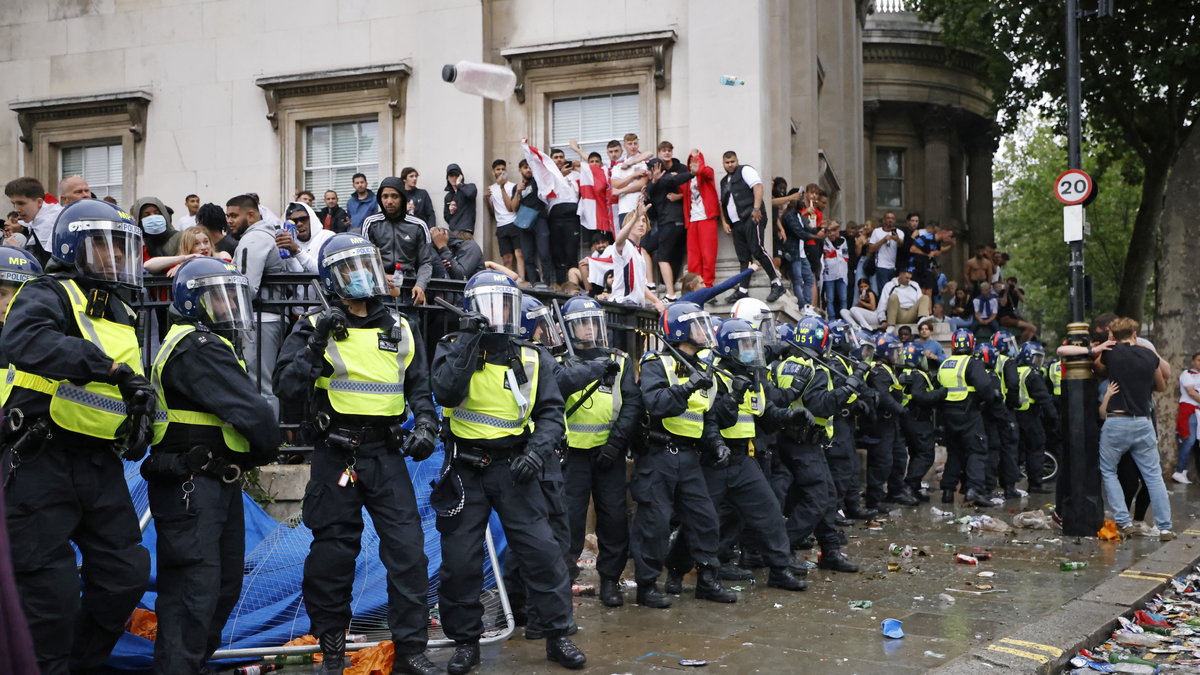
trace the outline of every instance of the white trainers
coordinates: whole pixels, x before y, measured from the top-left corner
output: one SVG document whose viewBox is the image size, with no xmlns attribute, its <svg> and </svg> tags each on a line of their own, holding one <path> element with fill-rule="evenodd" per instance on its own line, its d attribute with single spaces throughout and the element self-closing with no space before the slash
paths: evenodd
<svg viewBox="0 0 1200 675">
<path fill-rule="evenodd" d="M 1148 538 L 1156 538 L 1160 537 L 1161 533 L 1157 528 L 1144 522 L 1136 523 L 1138 529 L 1133 533 L 1137 536 Z"/>
<path fill-rule="evenodd" d="M 1187 485 L 1193 483 L 1189 479 L 1187 475 L 1187 471 L 1185 470 L 1183 471 L 1178 471 L 1173 473 L 1172 476 L 1173 481 L 1177 483 Z"/>
<path fill-rule="evenodd" d="M 1159 533 L 1159 540 L 1162 542 L 1166 542 L 1174 540 L 1177 538 L 1176 534 L 1170 530 L 1161 530 Z"/>
</svg>

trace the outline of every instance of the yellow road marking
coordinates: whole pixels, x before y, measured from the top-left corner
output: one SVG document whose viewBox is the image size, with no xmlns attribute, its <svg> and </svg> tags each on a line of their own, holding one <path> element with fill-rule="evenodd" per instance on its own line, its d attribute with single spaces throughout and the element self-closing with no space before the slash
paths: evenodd
<svg viewBox="0 0 1200 675">
<path fill-rule="evenodd" d="M 1036 661 L 1040 663 L 1045 664 L 1049 662 L 1050 658 L 1045 655 L 993 644 L 988 646 L 986 650 L 1000 652 Z"/>
<path fill-rule="evenodd" d="M 1055 647 L 1006 637 L 999 641 L 1006 643 L 1029 648 L 1045 652 L 1055 657 L 1060 657 L 1063 653 L 1062 649 Z"/>
</svg>

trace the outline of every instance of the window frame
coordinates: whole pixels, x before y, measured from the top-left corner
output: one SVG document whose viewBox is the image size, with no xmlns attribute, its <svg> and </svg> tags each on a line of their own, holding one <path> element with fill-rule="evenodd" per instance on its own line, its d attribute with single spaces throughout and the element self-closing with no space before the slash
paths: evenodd
<svg viewBox="0 0 1200 675">
<path fill-rule="evenodd" d="M 906 163 L 907 147 L 879 145 L 875 147 L 873 168 L 875 181 L 874 189 L 875 195 L 875 208 L 903 208 L 905 201 Z M 885 176 L 880 173 L 880 156 L 885 153 L 896 153 L 899 157 L 900 168 L 898 177 Z M 884 181 L 897 183 L 899 187 L 899 204 L 889 204 L 883 202 L 880 187 Z"/>
<path fill-rule="evenodd" d="M 633 131 L 640 136 L 643 132 L 641 128 L 641 94 L 635 89 L 614 89 L 605 91 L 592 91 L 570 94 L 559 94 L 548 100 L 547 105 L 547 136 L 546 151 L 551 147 L 560 147 L 565 150 L 568 148 L 566 140 L 557 144 L 553 143 L 554 117 L 554 104 L 559 101 L 576 100 L 606 96 L 611 100 L 614 95 L 630 95 L 638 97 L 638 129 L 634 130 L 616 131 L 608 138 L 601 140 L 593 140 L 577 139 L 581 147 L 586 143 L 598 143 L 605 144 L 614 139 L 620 141 L 625 133 Z M 604 157 L 606 152 L 603 144 L 597 151 Z M 587 153 L 587 147 L 583 148 Z"/>
<path fill-rule="evenodd" d="M 307 172 L 313 170 L 327 170 L 334 171 L 339 168 L 356 167 L 356 172 L 361 172 L 362 162 L 351 164 L 332 164 L 322 167 L 315 168 L 307 166 L 308 152 L 307 154 L 308 133 L 309 129 L 316 126 L 328 126 L 330 130 L 330 136 L 332 145 L 332 126 L 339 124 L 361 124 L 374 121 L 376 125 L 376 151 L 375 172 L 379 178 L 389 174 L 381 174 L 380 151 L 380 139 L 382 132 L 378 119 L 372 116 L 336 119 L 324 120 L 314 120 L 303 122 L 299 133 L 300 149 L 296 159 L 298 166 L 298 181 L 295 186 L 297 190 L 312 189 L 316 195 L 316 189 L 308 188 L 305 180 Z M 339 201 L 343 201 L 342 191 L 338 191 Z M 321 189 L 333 189 L 337 190 L 336 186 Z"/>
<path fill-rule="evenodd" d="M 121 142 L 114 138 L 112 142 L 103 140 L 73 144 L 57 144 L 57 169 L 55 174 L 57 178 L 54 182 L 55 190 L 60 181 L 67 177 L 63 169 L 65 152 L 69 150 L 85 150 L 92 147 L 121 148 Z M 96 193 L 96 185 L 103 185 L 110 190 L 112 186 L 119 186 L 121 190 L 121 197 L 117 200 L 119 203 L 126 199 L 126 195 L 124 191 L 124 180 L 126 172 L 123 153 L 121 149 L 122 159 L 120 173 L 120 180 L 116 183 L 111 182 L 95 185 L 90 182 L 88 184 L 92 192 Z M 84 163 L 85 171 L 78 175 L 86 175 L 86 161 Z M 109 195 L 101 195 L 97 194 L 98 198 L 102 198 Z"/>
</svg>

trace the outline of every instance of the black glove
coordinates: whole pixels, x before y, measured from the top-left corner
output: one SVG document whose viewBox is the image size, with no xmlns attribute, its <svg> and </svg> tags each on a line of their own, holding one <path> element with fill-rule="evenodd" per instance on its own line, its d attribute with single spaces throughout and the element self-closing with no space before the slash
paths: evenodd
<svg viewBox="0 0 1200 675">
<path fill-rule="evenodd" d="M 460 316 L 459 321 L 459 330 L 468 333 L 479 333 L 490 324 L 486 316 L 478 312 L 471 312 Z"/>
<path fill-rule="evenodd" d="M 528 451 L 522 453 L 511 458 L 509 463 L 511 474 L 515 483 L 521 484 L 526 483 L 538 477 L 541 473 L 543 466 L 543 460 L 541 456 L 535 453 Z"/>
<path fill-rule="evenodd" d="M 127 415 L 144 415 L 153 417 L 157 407 L 157 394 L 152 384 L 144 376 L 137 373 L 127 364 L 120 363 L 109 376 L 108 383 L 117 386 L 127 407 Z"/>
<path fill-rule="evenodd" d="M 898 378 L 898 383 L 906 388 L 912 383 L 913 377 L 911 371 L 905 371 L 900 374 Z"/>
<path fill-rule="evenodd" d="M 249 452 L 244 455 L 238 457 L 236 463 L 244 470 L 269 464 L 276 461 L 279 456 L 279 448 L 251 448 Z"/>
<path fill-rule="evenodd" d="M 732 380 L 731 387 L 731 393 L 734 399 L 740 403 L 743 399 L 746 392 L 752 386 L 753 382 L 751 378 L 743 375 L 739 375 Z"/>
<path fill-rule="evenodd" d="M 790 428 L 798 432 L 802 432 L 815 425 L 815 421 L 813 415 L 808 409 L 802 408 L 792 408 L 788 410 L 787 423 Z"/>
<path fill-rule="evenodd" d="M 851 375 L 846 377 L 843 383 L 843 386 L 848 387 L 856 393 L 860 393 L 866 389 L 866 385 L 865 381 L 853 375 Z"/>
<path fill-rule="evenodd" d="M 613 360 L 609 359 L 606 363 L 602 378 L 605 382 L 611 385 L 617 375 L 619 374 L 621 367 L 619 363 Z"/>
<path fill-rule="evenodd" d="M 713 381 L 710 375 L 702 371 L 695 371 L 685 385 L 689 388 L 689 394 L 698 390 L 709 390 L 713 385 Z"/>
<path fill-rule="evenodd" d="M 860 379 L 864 378 L 871 369 L 871 365 L 865 362 L 857 362 L 854 366 L 852 376 Z"/>
<path fill-rule="evenodd" d="M 322 312 L 315 325 L 315 330 L 309 341 L 310 345 L 316 342 L 321 343 L 322 350 L 330 337 L 336 340 L 344 339 L 347 335 L 346 330 L 347 320 L 345 314 L 340 308 L 332 307 Z"/>
<path fill-rule="evenodd" d="M 723 443 L 718 443 L 714 450 L 714 460 L 712 464 L 714 467 L 721 468 L 728 465 L 731 457 L 731 451 L 729 447 Z"/>
<path fill-rule="evenodd" d="M 140 460 L 145 456 L 153 436 L 153 412 L 148 415 L 134 415 L 126 418 L 118 428 L 113 446 L 118 455 L 124 459 L 135 462 Z"/>
<path fill-rule="evenodd" d="M 433 453 L 436 443 L 437 430 L 425 422 L 419 422 L 414 427 L 405 440 L 401 448 L 401 452 L 418 462 L 425 460 Z"/>
<path fill-rule="evenodd" d="M 601 469 L 606 469 L 610 467 L 625 453 L 620 449 L 610 443 L 605 445 L 593 454 L 593 462 L 596 468 Z"/>
</svg>

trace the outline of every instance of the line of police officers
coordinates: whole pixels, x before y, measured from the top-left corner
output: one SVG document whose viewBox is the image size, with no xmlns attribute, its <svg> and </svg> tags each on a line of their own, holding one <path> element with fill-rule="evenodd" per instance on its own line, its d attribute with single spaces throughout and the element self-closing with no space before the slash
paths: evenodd
<svg viewBox="0 0 1200 675">
<path fill-rule="evenodd" d="M 447 672 L 468 673 L 479 663 L 485 530 L 490 512 L 498 513 L 509 541 L 508 571 L 520 569 L 513 596 L 529 637 L 545 638 L 547 659 L 569 668 L 583 668 L 587 658 L 568 636 L 575 632 L 571 593 L 590 500 L 595 504 L 601 603 L 621 606 L 620 575 L 632 554 L 639 605 L 667 608 L 691 566 L 697 567 L 696 598 L 735 602 L 720 580 L 753 576 L 745 567 L 767 566 L 772 587 L 804 591 L 806 568 L 791 553 L 811 537 L 820 546 L 819 568 L 853 573 L 859 569 L 841 552 L 848 518 L 872 518 L 890 503 L 915 504 L 933 459 L 936 408 L 949 454 L 941 485 L 945 502 L 961 484 L 968 502 L 985 507 L 1003 498 L 988 493 L 997 478 L 1006 495 L 1015 494 L 1018 446 L 1034 489 L 1041 474 L 1041 416 L 1053 417 L 1054 405 L 1040 372 L 1041 349 L 1029 342 L 1017 354 L 1004 336 L 976 350 L 970 332 L 955 333 L 952 355 L 931 375 L 923 353 L 884 334 L 869 344 L 843 324 L 812 317 L 775 329 L 768 311 L 720 323 L 691 302 L 673 302 L 661 316 L 661 351 L 646 352 L 639 365 L 609 345 L 604 309 L 588 297 L 569 300 L 558 318 L 500 273 L 480 272 L 467 283 L 458 330 L 440 339 L 430 367 L 415 325 L 382 301 L 389 289 L 377 249 L 358 235 L 339 234 L 321 247 L 319 283 L 336 304 L 297 322 L 278 358 L 273 385 L 281 397 L 305 400 L 315 442 L 303 516 L 314 537 L 302 578 L 306 609 L 323 654 L 322 673 L 342 672 L 364 506 L 380 535 L 397 672 L 428 673 L 425 540 L 405 459 L 426 460 L 442 437 L 447 459 L 431 499 L 441 536 L 440 609 L 445 634 L 457 643 Z M 135 330 L 136 316 L 118 290 L 141 288 L 141 234 L 128 215 L 100 200 L 82 200 L 65 207 L 54 227 L 52 261 L 44 274 L 21 250 L 0 250 L 0 310 L 9 304 L 0 345 L 6 360 L 3 478 L 15 573 L 42 673 L 84 672 L 101 668 L 147 585 L 149 562 L 119 461 L 150 455 L 142 465 L 158 537 L 156 673 L 203 673 L 240 591 L 244 550 L 240 473 L 274 460 L 281 439 L 275 417 L 246 372 L 237 335 L 252 328 L 249 286 L 233 265 L 211 258 L 190 259 L 176 271 L 169 330 L 146 377 Z M 873 429 L 878 442 L 868 447 L 866 507 L 859 503 L 858 428 Z M 626 512 L 626 484 L 637 506 L 631 523 Z M 988 438 L 1003 438 L 989 455 Z"/>
</svg>

